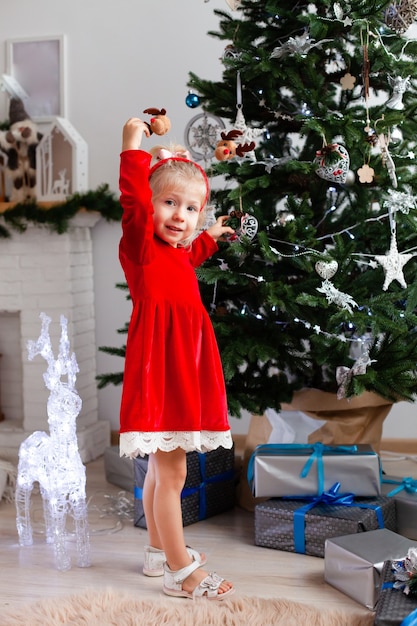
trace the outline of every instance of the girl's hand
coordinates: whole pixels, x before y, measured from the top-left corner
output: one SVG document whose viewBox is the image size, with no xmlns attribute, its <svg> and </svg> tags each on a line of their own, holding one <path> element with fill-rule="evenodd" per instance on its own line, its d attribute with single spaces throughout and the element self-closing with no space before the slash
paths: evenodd
<svg viewBox="0 0 417 626">
<path fill-rule="evenodd" d="M 143 134 L 147 137 L 151 136 L 150 135 L 150 131 L 148 125 L 139 118 L 131 117 L 126 123 L 123 128 L 122 141 L 122 151 L 131 150 L 138 150 L 141 145 Z"/>
<path fill-rule="evenodd" d="M 216 241 L 226 235 L 233 235 L 235 231 L 230 227 L 224 225 L 230 217 L 226 215 L 218 217 L 214 225 L 209 227 L 206 232 Z"/>
</svg>

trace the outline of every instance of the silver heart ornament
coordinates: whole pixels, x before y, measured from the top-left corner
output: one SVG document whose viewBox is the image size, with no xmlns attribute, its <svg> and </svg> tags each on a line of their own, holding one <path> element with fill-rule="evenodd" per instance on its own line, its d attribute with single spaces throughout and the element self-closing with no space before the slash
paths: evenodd
<svg viewBox="0 0 417 626">
<path fill-rule="evenodd" d="M 316 271 L 321 278 L 325 279 L 329 279 L 334 276 L 338 269 L 338 265 L 337 261 L 333 260 L 328 262 L 324 261 L 320 261 L 316 262 L 315 267 Z"/>
</svg>

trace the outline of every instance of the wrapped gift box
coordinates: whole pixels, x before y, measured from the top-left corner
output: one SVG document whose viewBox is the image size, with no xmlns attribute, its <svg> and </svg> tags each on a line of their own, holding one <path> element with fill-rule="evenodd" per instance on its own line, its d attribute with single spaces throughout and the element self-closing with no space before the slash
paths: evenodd
<svg viewBox="0 0 417 626">
<path fill-rule="evenodd" d="M 134 525 L 138 527 L 146 529 L 147 528 L 143 505 L 142 498 L 143 500 L 143 487 L 148 465 L 148 457 L 138 457 L 134 459 Z"/>
<path fill-rule="evenodd" d="M 228 510 L 234 507 L 235 497 L 234 449 L 221 448 L 205 453 L 191 452 L 187 453 L 187 476 L 181 499 L 183 525 L 186 526 Z M 134 495 L 135 499 L 134 510 L 134 525 L 139 527 L 146 528 L 146 522 L 143 509 L 142 496 L 142 490 L 147 469 L 148 459 L 139 457 L 134 460 L 134 472 L 135 480 Z"/>
<path fill-rule="evenodd" d="M 352 492 L 357 496 L 376 496 L 381 494 L 381 471 L 379 457 L 369 445 L 363 444 L 352 446 L 324 446 L 317 442 L 316 444 L 264 444 L 256 447 L 249 461 L 248 470 L 248 480 L 252 488 L 253 495 L 257 497 L 271 497 L 317 495 L 329 489 L 336 482 L 341 483 L 341 490 Z"/>
<path fill-rule="evenodd" d="M 324 573 L 325 581 L 361 604 L 374 611 L 377 602 L 382 570 L 385 560 L 401 558 L 407 553 L 410 546 L 410 541 L 400 535 L 385 528 L 362 533 L 332 538 L 325 541 L 325 552 Z"/>
<path fill-rule="evenodd" d="M 400 626 L 403 620 L 411 613 L 417 609 L 417 598 L 406 594 L 400 589 L 393 588 L 394 578 L 394 574 L 392 570 L 392 560 L 385 561 L 380 578 L 380 584 L 375 617 L 375 626 Z M 406 555 L 406 550 L 402 556 Z"/>
<path fill-rule="evenodd" d="M 394 499 L 396 503 L 397 529 L 398 533 L 410 539 L 417 540 L 417 480 L 410 477 L 402 478 L 384 475 L 382 479 L 382 493 Z"/>
<path fill-rule="evenodd" d="M 373 498 L 365 498 L 355 499 L 352 506 L 345 506 L 341 504 L 330 504 L 320 503 L 312 506 L 312 501 L 275 498 L 256 505 L 255 510 L 255 545 L 286 551 L 303 553 L 313 556 L 324 557 L 326 539 L 330 537 L 336 537 L 373 530 L 384 527 L 395 531 L 395 505 L 394 500 L 381 496 Z"/>
<path fill-rule="evenodd" d="M 105 449 L 104 454 L 104 461 L 106 480 L 110 483 L 118 486 L 130 493 L 132 493 L 134 482 L 133 460 L 127 457 L 120 457 L 119 448 L 118 446 L 112 446 Z"/>
</svg>

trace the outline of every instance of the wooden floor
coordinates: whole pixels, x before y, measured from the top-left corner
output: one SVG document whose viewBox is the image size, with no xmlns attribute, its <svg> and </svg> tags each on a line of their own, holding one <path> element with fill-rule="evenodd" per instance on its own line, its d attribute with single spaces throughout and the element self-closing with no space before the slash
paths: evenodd
<svg viewBox="0 0 417 626">
<path fill-rule="evenodd" d="M 161 578 L 146 578 L 141 574 L 143 545 L 147 542 L 146 531 L 135 527 L 129 517 L 122 517 L 125 511 L 129 516 L 132 500 L 127 499 L 125 508 L 119 487 L 106 483 L 103 456 L 87 465 L 87 494 L 89 501 L 89 519 L 91 535 L 92 567 L 83 569 L 74 566 L 64 573 L 54 569 L 52 548 L 44 542 L 40 496 L 33 497 L 34 545 L 29 547 L 18 547 L 14 504 L 0 502 L 0 611 L 4 607 L 38 599 L 74 593 L 89 588 L 118 588 L 142 597 L 162 597 Z M 185 528 L 187 543 L 207 553 L 209 568 L 234 582 L 237 594 L 291 599 L 324 607 L 367 612 L 365 608 L 324 582 L 323 575 L 324 559 L 258 547 L 254 545 L 253 513 L 236 508 L 231 511 Z M 387 456 L 382 452 L 383 468 L 388 475 L 417 477 L 417 464 L 413 458 L 409 459 Z M 69 545 L 73 548 L 73 537 Z"/>
</svg>

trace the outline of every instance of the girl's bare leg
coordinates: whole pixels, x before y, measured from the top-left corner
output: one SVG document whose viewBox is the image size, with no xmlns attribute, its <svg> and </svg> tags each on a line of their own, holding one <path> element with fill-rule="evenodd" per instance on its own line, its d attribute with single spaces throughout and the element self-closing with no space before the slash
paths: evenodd
<svg viewBox="0 0 417 626">
<path fill-rule="evenodd" d="M 149 543 L 153 548 L 162 549 L 162 546 L 154 519 L 153 509 L 154 505 L 155 481 L 155 467 L 154 454 L 149 455 L 147 472 L 146 473 L 143 488 L 143 504 L 148 534 Z"/>
<path fill-rule="evenodd" d="M 143 504 L 147 527 L 149 544 L 153 547 L 162 550 L 162 543 L 155 522 L 153 508 L 154 510 L 155 480 L 155 463 L 154 454 L 149 455 L 148 467 L 144 481 L 143 492 Z M 205 555 L 201 553 L 200 558 L 205 560 Z"/>
<path fill-rule="evenodd" d="M 178 571 L 191 563 L 191 559 L 186 549 L 182 522 L 181 499 L 181 492 L 185 482 L 187 470 L 186 461 L 186 454 L 183 449 L 179 448 L 171 452 L 165 452 L 158 450 L 153 456 L 154 483 L 153 518 L 154 529 L 156 533 L 155 539 L 159 538 L 161 547 L 165 552 L 169 568 L 174 571 Z M 183 590 L 191 592 L 209 573 L 199 568 L 190 575 L 183 583 Z M 227 581 L 222 581 L 219 590 L 219 594 L 228 591 L 233 585 Z"/>
</svg>

